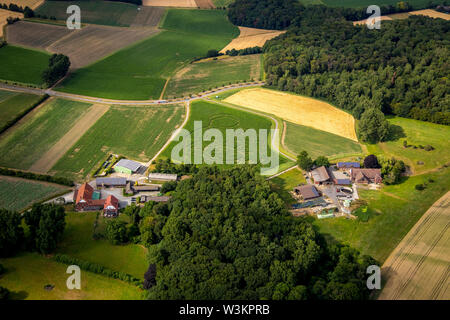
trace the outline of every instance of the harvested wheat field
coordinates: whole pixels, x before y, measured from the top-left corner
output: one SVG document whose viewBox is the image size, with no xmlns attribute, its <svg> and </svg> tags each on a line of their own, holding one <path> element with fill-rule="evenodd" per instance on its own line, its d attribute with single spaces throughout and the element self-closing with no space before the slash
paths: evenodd
<svg viewBox="0 0 450 320">
<path fill-rule="evenodd" d="M 408 12 L 398 13 L 380 17 L 382 21 L 389 20 L 407 19 L 408 18 L 412 15 L 421 15 L 433 18 L 439 18 L 447 20 L 450 20 L 450 15 L 445 13 L 439 12 L 435 10 L 430 9 L 426 9 L 424 10 L 420 10 Z M 361 21 L 356 21 L 352 23 L 355 25 L 361 25 L 366 24 L 366 20 L 359 20 Z"/>
<path fill-rule="evenodd" d="M 356 21 L 353 22 L 353 25 L 365 25 L 367 20 L 365 18 L 364 20 Z M 392 20 L 394 20 L 389 16 L 382 16 L 380 17 L 381 21 Z M 373 19 L 371 24 L 373 25 L 375 24 L 375 20 Z"/>
<path fill-rule="evenodd" d="M 69 30 L 67 27 L 40 23 L 35 23 L 23 21 L 20 21 L 7 26 L 6 38 L 7 42 L 11 44 L 45 50 L 49 46 L 66 35 L 76 32 L 76 30 Z"/>
<path fill-rule="evenodd" d="M 167 7 L 197 7 L 196 1 L 194 0 L 143 0 L 142 2 L 143 6 L 148 6 Z"/>
<path fill-rule="evenodd" d="M 450 20 L 450 15 L 445 13 L 439 12 L 435 10 L 429 9 L 425 9 L 427 10 L 421 10 L 409 12 L 409 14 L 414 15 L 422 15 L 427 16 L 433 18 L 439 18 L 447 20 Z"/>
<path fill-rule="evenodd" d="M 45 0 L 1 0 L 0 3 L 9 5 L 10 4 L 12 3 L 15 4 L 19 6 L 25 7 L 27 6 L 34 10 L 35 9 L 41 5 L 44 1 Z"/>
<path fill-rule="evenodd" d="M 73 126 L 60 140 L 53 145 L 51 149 L 44 153 L 41 158 L 34 163 L 29 169 L 29 171 L 36 172 L 47 173 L 57 162 L 87 131 L 91 127 L 109 110 L 109 106 L 105 105 L 92 105 L 89 109 Z"/>
<path fill-rule="evenodd" d="M 160 21 L 166 10 L 166 8 L 158 7 L 141 7 L 135 19 L 131 25 L 131 27 L 139 27 L 143 26 L 152 27 L 157 27 Z"/>
<path fill-rule="evenodd" d="M 69 56 L 71 63 L 71 69 L 77 69 L 88 65 L 136 42 L 147 38 L 159 32 L 158 28 L 126 28 L 105 26 L 93 25 L 89 25 L 55 42 L 47 48 L 49 52 L 62 53 Z"/>
<path fill-rule="evenodd" d="M 21 13 L 13 12 L 8 10 L 0 9 L 0 37 L 3 37 L 3 29 L 6 24 L 7 26 L 7 18 L 10 17 L 14 17 L 23 18 L 23 14 Z"/>
<path fill-rule="evenodd" d="M 267 41 L 276 37 L 281 34 L 285 33 L 287 31 L 269 30 L 243 27 L 239 27 L 240 33 L 238 37 L 234 39 L 224 48 L 220 52 L 224 53 L 228 50 L 234 49 L 238 50 L 257 46 L 262 47 Z"/>
<path fill-rule="evenodd" d="M 212 0 L 195 0 L 197 7 L 201 9 L 211 9 L 215 8 L 214 4 L 213 4 Z"/>
<path fill-rule="evenodd" d="M 274 115 L 283 119 L 299 125 L 308 126 L 317 129 L 335 134 L 352 140 L 357 141 L 354 118 L 349 114 L 327 103 L 315 99 L 277 91 L 259 88 L 240 91 L 224 100 L 226 102 Z"/>
<path fill-rule="evenodd" d="M 450 272 L 450 234 L 449 230 L 450 220 L 450 191 L 435 203 L 422 217 L 405 237 L 385 262 L 382 268 L 382 274 L 387 280 L 386 285 L 378 298 L 382 300 L 450 300 L 449 276 Z"/>
</svg>

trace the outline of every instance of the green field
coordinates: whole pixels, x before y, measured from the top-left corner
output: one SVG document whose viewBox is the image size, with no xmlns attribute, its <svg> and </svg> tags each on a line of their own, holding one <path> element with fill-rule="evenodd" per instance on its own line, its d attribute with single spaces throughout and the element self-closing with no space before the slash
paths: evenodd
<svg viewBox="0 0 450 320">
<path fill-rule="evenodd" d="M 227 7 L 235 0 L 213 0 L 214 5 L 217 7 Z"/>
<path fill-rule="evenodd" d="M 436 172 L 410 177 L 402 184 L 391 186 L 385 186 L 381 191 L 369 190 L 358 190 L 361 198 L 367 200 L 369 209 L 376 214 L 371 217 L 368 222 L 363 222 L 358 219 L 354 220 L 342 218 L 327 219 L 319 220 L 314 218 L 314 223 L 330 241 L 336 240 L 341 241 L 359 249 L 365 254 L 369 254 L 382 263 L 406 234 L 432 204 L 448 191 L 450 183 L 450 169 L 446 168 Z M 415 190 L 415 185 L 426 182 L 427 188 L 422 191 Z M 429 179 L 435 180 L 430 184 Z"/>
<path fill-rule="evenodd" d="M 0 208 L 11 210 L 20 211 L 33 204 L 34 202 L 47 199 L 51 196 L 62 192 L 69 189 L 66 187 L 48 183 L 9 177 L 0 176 Z"/>
<path fill-rule="evenodd" d="M 44 52 L 8 45 L 0 48 L 0 79 L 16 82 L 41 86 L 43 82 L 41 77 L 42 73 L 48 66 L 50 55 Z"/>
<path fill-rule="evenodd" d="M 218 10 L 190 10 L 170 9 L 163 24 L 163 28 L 171 31 L 164 31 L 135 45 L 122 50 L 88 67 L 77 70 L 66 80 L 60 86 L 58 90 L 67 92 L 112 99 L 158 99 L 161 93 L 167 78 L 171 76 L 174 72 L 196 57 L 204 57 L 209 49 L 221 49 L 239 34 L 238 28 L 232 25 L 226 18 L 226 12 Z"/>
<path fill-rule="evenodd" d="M 224 163 L 226 158 L 225 151 L 226 129 L 243 129 L 244 131 L 248 129 L 255 129 L 258 135 L 259 129 L 264 129 L 269 130 L 272 126 L 272 122 L 267 118 L 244 111 L 233 108 L 227 107 L 203 100 L 192 102 L 191 107 L 189 120 L 184 128 L 190 132 L 194 132 L 194 121 L 201 121 L 203 132 L 212 128 L 220 130 L 223 136 Z M 162 158 L 170 158 L 173 147 L 181 142 L 174 141 L 164 150 L 160 156 Z M 191 149 L 191 158 L 193 163 L 194 150 L 202 150 L 212 142 L 203 142 L 201 146 L 197 146 Z M 293 163 L 281 156 L 280 157 L 280 171 Z M 248 138 L 246 144 L 245 158 L 248 159 Z M 235 158 L 237 157 L 236 144 L 235 145 Z M 191 133 L 191 139 L 192 145 L 194 140 Z M 268 139 L 268 147 L 269 149 L 270 136 Z"/>
<path fill-rule="evenodd" d="M 220 58 L 216 60 L 210 59 L 191 64 L 182 69 L 173 77 L 169 81 L 165 94 L 166 98 L 186 96 L 190 94 L 196 94 L 214 88 L 242 81 L 259 80 L 260 76 L 261 55 L 248 55 L 246 56 L 241 56 Z"/>
<path fill-rule="evenodd" d="M 66 284 L 67 279 L 70 275 L 66 273 L 67 266 L 35 253 L 22 253 L 14 257 L 1 260 L 2 265 L 7 269 L 6 273 L 0 277 L 0 286 L 5 287 L 12 292 L 11 298 L 20 300 L 24 299 L 35 300 L 138 300 L 143 299 L 144 292 L 133 285 L 115 279 L 111 279 L 103 276 L 81 270 L 81 289 L 68 290 Z M 50 291 L 45 290 L 44 286 L 49 284 L 56 286 Z"/>
<path fill-rule="evenodd" d="M 54 17 L 58 20 L 66 20 L 68 16 L 66 12 L 69 5 L 78 5 L 81 10 L 81 19 L 82 23 L 107 25 L 114 26 L 119 26 L 128 27 L 134 20 L 138 12 L 137 10 L 137 6 L 132 4 L 119 2 L 103 1 L 46 1 L 36 10 L 36 14 L 45 15 L 48 17 Z"/>
<path fill-rule="evenodd" d="M 52 169 L 59 175 L 68 176 L 78 179 L 84 178 L 103 161 L 105 161 L 108 152 L 120 154 L 141 161 L 149 161 L 166 142 L 176 127 L 180 125 L 185 111 L 184 106 L 156 106 L 152 107 L 136 106 L 112 106 L 83 136 L 56 164 Z"/>
<path fill-rule="evenodd" d="M 272 184 L 272 188 L 283 200 L 287 205 L 291 205 L 297 201 L 288 193 L 295 187 L 301 184 L 306 184 L 306 180 L 301 170 L 297 168 L 295 168 L 276 177 L 270 180 Z"/>
<path fill-rule="evenodd" d="M 315 158 L 319 156 L 336 157 L 344 157 L 353 154 L 357 154 L 362 152 L 361 146 L 357 142 L 323 131 L 308 127 L 286 122 L 287 127 L 286 129 L 285 144 L 288 149 L 294 153 L 298 154 L 303 150 L 307 151 L 312 158 Z"/>
<path fill-rule="evenodd" d="M 449 144 L 450 138 L 450 127 L 448 126 L 435 124 L 428 122 L 397 117 L 387 119 L 390 123 L 403 132 L 399 136 L 404 136 L 394 141 L 390 141 L 374 145 L 368 145 L 369 152 L 379 155 L 383 154 L 387 157 L 393 157 L 404 160 L 412 169 L 414 174 L 420 174 L 438 167 L 450 162 Z M 429 152 L 420 148 L 419 145 L 425 146 L 430 145 L 436 149 Z M 417 148 L 412 147 L 404 148 L 402 143 L 405 139 L 409 145 L 415 145 Z M 418 164 L 418 161 L 424 162 L 423 165 Z"/>
<path fill-rule="evenodd" d="M 55 99 L 48 102 L 34 113 L 26 122 L 22 123 L 4 136 L 0 141 L 0 166 L 22 169 L 27 169 L 57 142 L 63 135 L 69 131 L 78 118 L 82 116 L 88 109 L 90 105 L 85 103 L 71 101 L 60 99 Z"/>
<path fill-rule="evenodd" d="M 57 253 L 64 254 L 101 265 L 115 271 L 119 271 L 130 274 L 139 279 L 143 279 L 144 274 L 147 270 L 148 266 L 146 255 L 147 251 L 143 246 L 134 244 L 122 245 L 112 245 L 106 240 L 93 240 L 93 227 L 97 212 L 70 212 L 66 214 L 66 223 L 67 223 L 62 242 L 58 246 Z M 100 216 L 97 232 L 103 229 L 107 219 Z M 129 216 L 120 216 L 120 219 L 127 219 Z"/>
<path fill-rule="evenodd" d="M 371 5 L 377 5 L 382 6 L 391 5 L 395 6 L 400 0 L 308 0 L 304 1 L 300 0 L 300 2 L 307 4 L 324 4 L 328 6 L 335 7 L 343 7 L 362 8 L 366 8 Z M 429 4 L 430 0 L 409 0 L 405 2 L 407 2 L 415 8 L 413 9 L 420 9 L 425 7 Z"/>
<path fill-rule="evenodd" d="M 0 128 L 2 128 L 9 122 L 15 119 L 34 104 L 40 100 L 41 96 L 31 94 L 21 93 L 14 93 L 0 90 Z"/>
</svg>

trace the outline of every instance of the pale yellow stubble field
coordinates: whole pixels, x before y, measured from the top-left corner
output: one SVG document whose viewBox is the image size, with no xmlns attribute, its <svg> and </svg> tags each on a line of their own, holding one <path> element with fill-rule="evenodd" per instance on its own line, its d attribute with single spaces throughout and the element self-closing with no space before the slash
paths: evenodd
<svg viewBox="0 0 450 320">
<path fill-rule="evenodd" d="M 297 124 L 310 127 L 335 134 L 352 140 L 357 141 L 355 129 L 355 121 L 353 116 L 325 102 L 310 98 L 282 92 L 260 88 L 243 90 L 225 99 L 226 102 L 274 115 L 280 118 L 291 122 Z"/>
</svg>

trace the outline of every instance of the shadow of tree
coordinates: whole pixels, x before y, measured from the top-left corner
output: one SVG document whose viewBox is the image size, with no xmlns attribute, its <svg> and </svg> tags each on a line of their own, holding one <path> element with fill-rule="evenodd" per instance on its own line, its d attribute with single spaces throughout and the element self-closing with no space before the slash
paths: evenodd
<svg viewBox="0 0 450 320">
<path fill-rule="evenodd" d="M 22 291 L 15 292 L 11 292 L 9 298 L 9 299 L 14 300 L 25 300 L 28 296 L 29 295 L 28 292 L 22 290 Z"/>
<path fill-rule="evenodd" d="M 397 125 L 391 124 L 390 123 L 388 136 L 386 140 L 387 141 L 396 141 L 400 139 L 401 138 L 405 138 L 406 136 L 406 135 L 402 127 Z"/>
</svg>

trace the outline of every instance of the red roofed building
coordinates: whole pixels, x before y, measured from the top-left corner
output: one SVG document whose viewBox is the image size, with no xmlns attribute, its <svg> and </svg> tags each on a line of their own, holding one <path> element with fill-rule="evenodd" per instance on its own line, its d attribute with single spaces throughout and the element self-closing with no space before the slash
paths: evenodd
<svg viewBox="0 0 450 320">
<path fill-rule="evenodd" d="M 119 208 L 119 202 L 117 198 L 112 195 L 109 195 L 106 200 L 105 200 L 103 209 L 104 215 L 105 216 L 117 216 Z"/>
<path fill-rule="evenodd" d="M 115 197 L 111 195 L 108 196 L 107 199 L 93 199 L 94 189 L 87 183 L 83 183 L 74 193 L 74 202 L 76 211 L 94 211 L 103 210 L 105 216 L 117 216 L 119 208 L 119 200 Z"/>
</svg>

